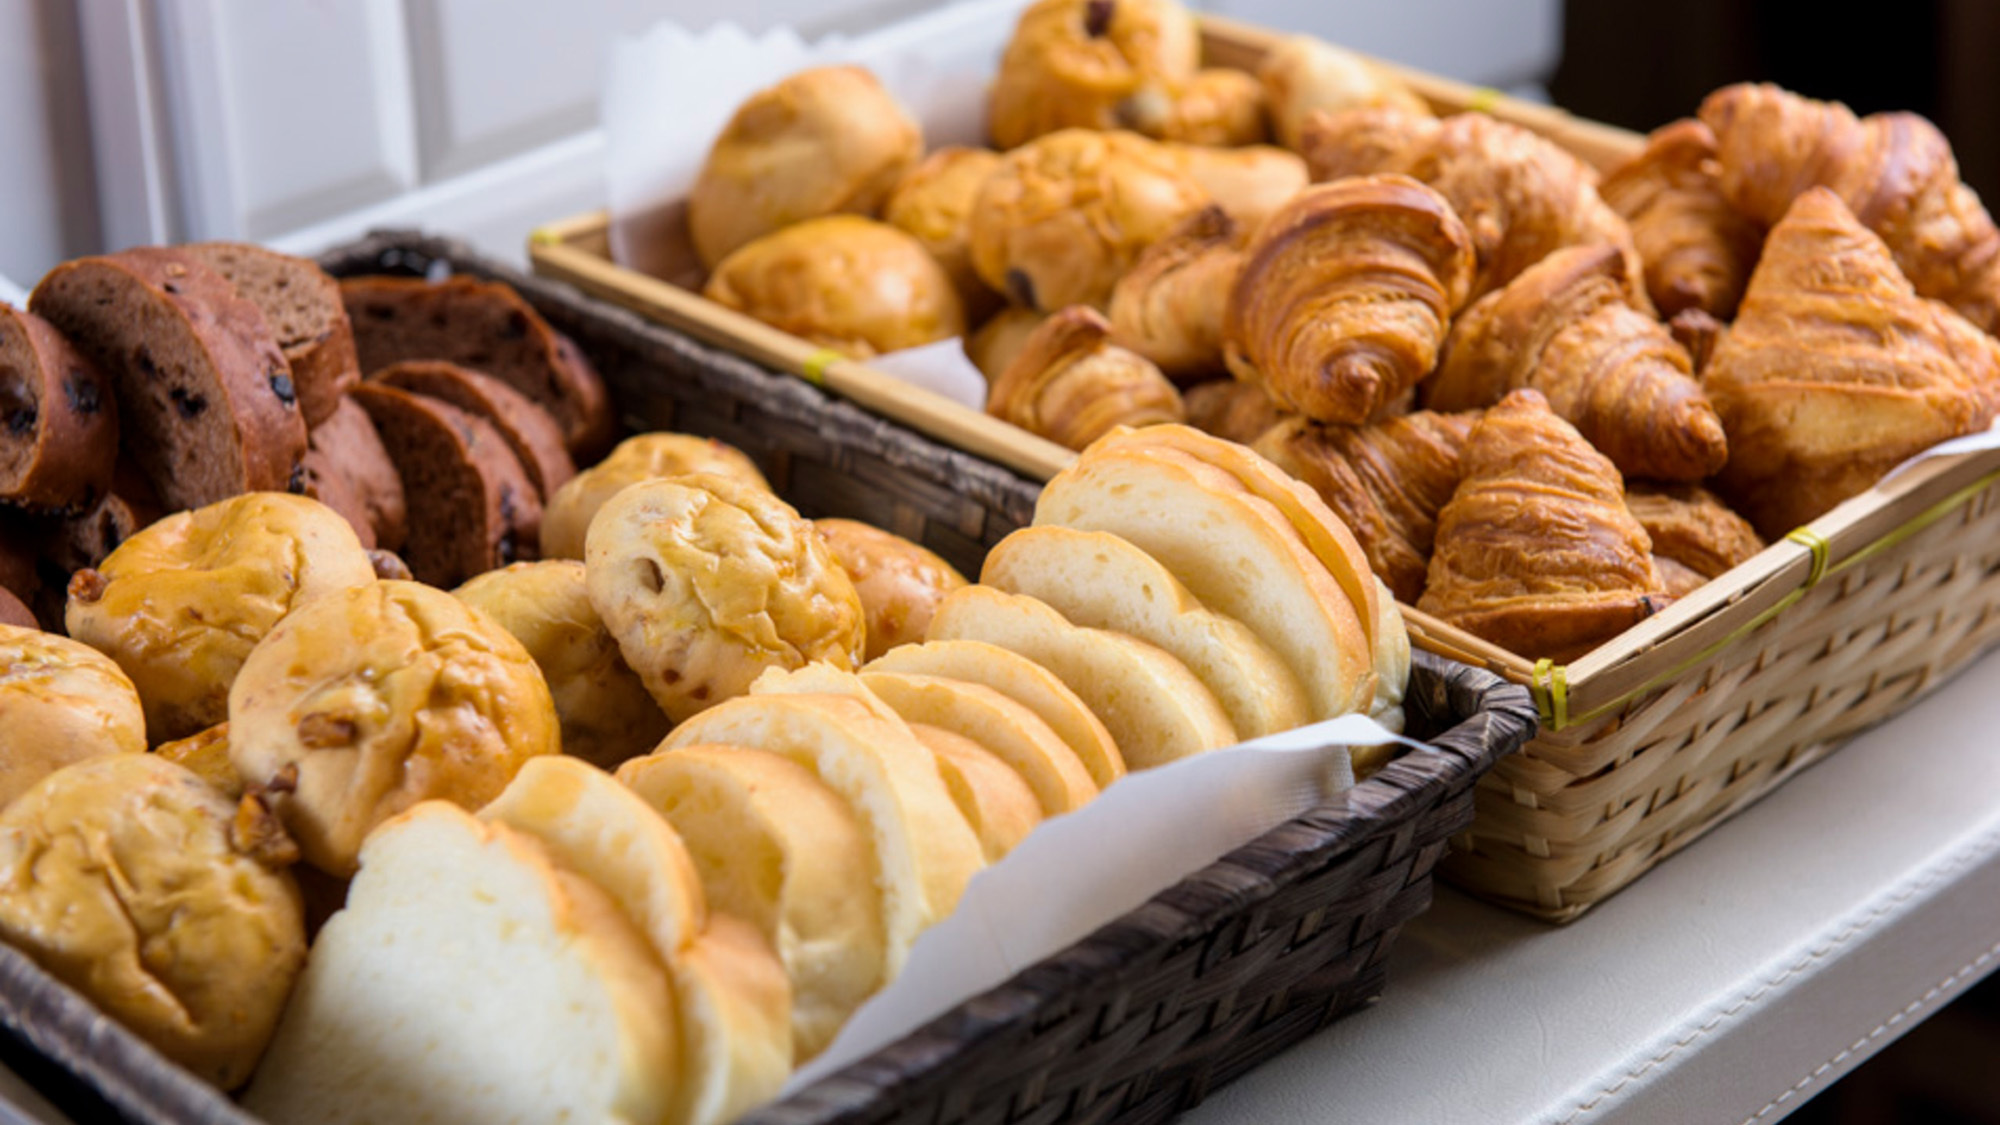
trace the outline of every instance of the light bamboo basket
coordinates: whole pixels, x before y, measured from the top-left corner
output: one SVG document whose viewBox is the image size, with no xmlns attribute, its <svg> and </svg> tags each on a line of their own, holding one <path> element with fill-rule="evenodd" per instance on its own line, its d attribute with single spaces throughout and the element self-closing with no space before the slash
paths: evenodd
<svg viewBox="0 0 2000 1125">
<path fill-rule="evenodd" d="M 1570 666 L 1557 666 L 1511 653 L 1404 606 L 1414 645 L 1529 685 L 1541 715 L 1542 734 L 1480 780 L 1475 820 L 1440 866 L 1446 878 L 1489 900 L 1552 922 L 1571 921 L 1867 726 L 1893 716 L 2000 639 L 2000 513 L 1993 504 L 2000 452 L 1935 459 L 1849 502 Z M 535 234 L 530 249 L 536 269 L 779 370 L 797 373 L 860 404 L 1040 480 L 1069 462 L 1070 451 L 702 300 L 696 291 L 703 277 L 673 208 L 657 220 L 664 239 L 651 275 L 612 263 L 602 211 L 556 223 Z M 1640 151 L 1640 135 L 1437 76 L 1380 62 L 1444 113 L 1477 109 L 1546 135 L 1596 167 L 1608 168 Z M 1217 17 L 1202 17 L 1206 63 L 1253 70 L 1277 33 Z"/>
</svg>

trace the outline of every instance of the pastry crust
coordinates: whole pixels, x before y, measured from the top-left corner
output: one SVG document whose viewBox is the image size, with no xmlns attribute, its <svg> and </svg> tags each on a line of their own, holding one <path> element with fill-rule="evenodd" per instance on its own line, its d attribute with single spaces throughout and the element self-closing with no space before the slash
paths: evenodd
<svg viewBox="0 0 2000 1125">
<path fill-rule="evenodd" d="M 1028 338 L 1017 355 L 989 390 L 987 412 L 1072 449 L 1081 449 L 1114 428 L 1181 421 L 1185 416 L 1182 402 L 1171 382 L 1148 360 L 1111 342 L 1112 328 L 1102 315 L 1085 306 L 1073 306 L 1048 317 Z"/>
<path fill-rule="evenodd" d="M 1116 342 L 1155 364 L 1169 378 L 1183 385 L 1223 372 L 1223 327 L 1229 292 L 1240 269 L 1247 232 L 1222 208 L 1213 204 L 1193 214 L 1145 251 L 1113 288 L 1108 314 Z"/>
<path fill-rule="evenodd" d="M 1183 395 L 1188 425 L 1211 435 L 1249 445 L 1281 422 L 1298 417 L 1277 406 L 1260 386 L 1226 377 L 1207 381 L 1188 389 Z"/>
<path fill-rule="evenodd" d="M 1273 146 L 1256 145 L 1234 148 L 1218 148 L 1180 144 L 1162 145 L 1172 162 L 1207 193 L 1215 205 L 1221 207 L 1241 227 L 1246 237 L 1255 233 L 1280 208 L 1309 185 L 1310 179 L 1305 161 L 1293 153 Z"/>
<path fill-rule="evenodd" d="M 111 659 L 82 643 L 26 625 L 0 624 L 0 808 L 6 807 L 43 778 L 68 764 L 103 755 L 140 753 L 146 750 L 145 724 L 139 697 L 128 677 Z"/>
<path fill-rule="evenodd" d="M 770 491 L 770 486 L 749 457 L 736 448 L 713 438 L 662 432 L 639 434 L 620 443 L 602 462 L 580 473 L 549 498 L 542 523 L 541 548 L 544 557 L 582 560 L 588 527 L 603 504 L 623 489 L 642 480 L 696 473 L 730 476 L 748 486 Z"/>
<path fill-rule="evenodd" d="M 1197 75 L 1200 53 L 1199 33 L 1192 16 L 1177 0 L 1038 0 L 1023 13 L 1005 49 L 989 101 L 988 127 L 998 148 L 1012 149 L 1066 127 L 1098 130 L 1131 129 L 1154 137 L 1163 136 L 1174 123 L 1175 94 Z"/>
<path fill-rule="evenodd" d="M 1715 578 L 1762 551 L 1766 545 L 1744 518 L 1726 506 L 1718 496 L 1703 487 L 1638 484 L 1628 488 L 1627 507 L 1649 533 L 1656 558 L 1669 560 L 1704 580 Z"/>
<path fill-rule="evenodd" d="M 813 526 L 852 581 L 863 606 L 867 637 L 865 659 L 873 660 L 900 645 L 922 641 L 938 601 L 967 582 L 957 570 L 932 551 L 899 536 L 851 519 L 820 519 Z"/>
<path fill-rule="evenodd" d="M 1599 189 L 1604 201 L 1626 219 L 1643 263 L 1648 293 L 1663 317 L 1672 317 L 1691 308 L 1725 320 L 1733 318 L 1762 245 L 1763 227 L 1734 209 L 1722 192 L 1715 137 L 1706 125 L 1694 120 L 1680 120 L 1652 132 L 1643 151 L 1608 175 Z"/>
</svg>

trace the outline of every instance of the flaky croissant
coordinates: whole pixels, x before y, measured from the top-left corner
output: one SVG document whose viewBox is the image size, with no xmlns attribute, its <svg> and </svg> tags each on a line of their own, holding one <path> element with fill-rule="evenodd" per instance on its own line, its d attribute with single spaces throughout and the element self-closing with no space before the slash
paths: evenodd
<svg viewBox="0 0 2000 1125">
<path fill-rule="evenodd" d="M 1439 517 L 1425 591 L 1417 607 L 1523 657 L 1572 661 L 1650 615 L 1668 602 L 1646 532 L 1627 509 L 1622 481 L 1615 467 L 1531 389 L 1510 393 L 1475 425 L 1460 456 L 1461 482 Z"/>
<path fill-rule="evenodd" d="M 1237 224 L 1220 208 L 1212 205 L 1194 214 L 1145 251 L 1113 289 L 1108 314 L 1116 342 L 1153 362 L 1172 380 L 1184 384 L 1223 372 L 1223 321 L 1229 293 L 1242 261 L 1242 242 Z"/>
<path fill-rule="evenodd" d="M 1210 434 L 1243 444 L 1251 444 L 1263 434 L 1285 420 L 1296 417 L 1281 410 L 1259 386 L 1225 377 L 1202 383 L 1183 391 L 1187 424 Z"/>
<path fill-rule="evenodd" d="M 1721 88 L 1704 100 L 1698 115 L 1717 136 L 1722 191 L 1738 209 L 1767 225 L 1777 223 L 1798 196 L 1814 186 L 1831 189 L 1863 225 L 1881 237 L 1918 294 L 1945 301 L 1985 331 L 2000 329 L 2000 232 L 1974 192 L 1963 183 L 1948 141 L 1928 120 L 1911 113 L 1881 113 L 1858 119 L 1845 105 L 1804 98 L 1769 84 L 1743 84 Z"/>
<path fill-rule="evenodd" d="M 1360 56 L 1308 35 L 1293 35 L 1278 42 L 1268 51 L 1258 69 L 1277 141 L 1298 151 L 1306 119 L 1315 111 L 1334 112 L 1383 104 L 1421 115 L 1430 115 L 1429 106 L 1395 77 Z"/>
<path fill-rule="evenodd" d="M 1273 216 L 1252 242 L 1230 295 L 1224 322 L 1224 360 L 1237 378 L 1259 383 L 1281 407 L 1321 422 L 1359 424 L 1385 414 L 1434 364 L 1450 318 L 1466 299 L 1473 266 L 1471 243 L 1465 228 L 1442 195 L 1405 176 L 1356 177 L 1310 188 Z"/>
<path fill-rule="evenodd" d="M 1454 493 L 1460 480 L 1460 456 L 1478 413 L 1445 414 L 1423 411 L 1361 427 L 1325 426 L 1294 418 L 1266 431 L 1252 446 L 1296 478 L 1314 488 L 1354 533 L 1367 555 L 1372 570 L 1404 604 L 1414 604 L 1423 592 L 1439 514 Z"/>
<path fill-rule="evenodd" d="M 1386 106 L 1310 116 L 1305 126 L 1300 147 L 1315 181 L 1386 172 L 1407 174 L 1439 191 L 1457 212 L 1471 235 L 1478 265 L 1471 293 L 1473 299 L 1500 287 L 1555 250 L 1571 245 L 1610 244 L 1618 248 L 1637 292 L 1644 293 L 1643 267 L 1626 223 L 1598 194 L 1596 172 L 1558 145 L 1526 129 L 1473 111 L 1438 120 Z"/>
<path fill-rule="evenodd" d="M 1533 387 L 1625 474 L 1667 481 L 1699 481 L 1720 469 L 1729 453 L 1721 422 L 1693 374 L 1688 356 L 1663 324 L 1635 308 L 1617 248 L 1598 245 L 1570 247 L 1553 253 L 1501 289 L 1474 303 L 1454 323 L 1432 381 L 1426 385 L 1426 405 L 1446 411 L 1486 407 L 1514 389 Z"/>
<path fill-rule="evenodd" d="M 1699 309 L 1724 320 L 1732 318 L 1761 247 L 1763 228 L 1736 210 L 1722 194 L 1714 134 L 1697 120 L 1680 120 L 1653 132 L 1643 152 L 1611 172 L 1599 187 L 1603 199 L 1627 221 L 1642 261 L 1649 295 L 1663 316 L 1671 317 L 1689 308 Z"/>
<path fill-rule="evenodd" d="M 1185 419 L 1183 404 L 1176 389 L 1148 360 L 1111 343 L 1110 324 L 1096 310 L 1074 305 L 1052 315 L 1030 335 L 1021 350 L 990 389 L 987 412 L 1072 449 L 1079 450 L 1119 425 L 1136 427 Z"/>
<path fill-rule="evenodd" d="M 1717 577 L 1763 550 L 1765 545 L 1750 524 L 1707 489 L 1697 486 L 1634 485 L 1627 490 L 1627 507 L 1650 535 L 1656 558 L 1671 560 L 1697 575 L 1701 581 Z"/>
<path fill-rule="evenodd" d="M 1038 0 L 1024 11 L 1005 49 L 989 101 L 988 129 L 997 147 L 1009 150 L 1043 135 L 1067 128 L 1132 129 L 1160 137 L 1169 118 L 1175 92 L 1194 77 L 1200 60 L 1199 34 L 1192 16 L 1177 0 Z"/>
<path fill-rule="evenodd" d="M 1782 535 L 1871 486 L 1888 468 L 1940 441 L 1986 427 L 1994 416 L 2000 381 L 2000 345 L 1943 303 L 1918 296 L 1882 241 L 1860 224 L 1834 192 L 1818 187 L 1801 194 L 1771 233 L 1733 326 L 1711 360 L 1703 381 L 1728 433 L 1730 456 L 1717 488 L 1767 539 Z"/>
<path fill-rule="evenodd" d="M 1174 92 L 1156 135 L 1162 140 L 1204 146 L 1238 146 L 1264 143 L 1268 138 L 1264 87 L 1251 74 L 1231 68 L 1202 68 Z"/>
</svg>

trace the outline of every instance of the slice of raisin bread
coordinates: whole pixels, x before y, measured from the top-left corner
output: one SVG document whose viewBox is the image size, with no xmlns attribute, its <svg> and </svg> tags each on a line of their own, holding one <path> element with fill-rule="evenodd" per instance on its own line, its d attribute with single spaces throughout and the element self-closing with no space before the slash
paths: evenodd
<svg viewBox="0 0 2000 1125">
<path fill-rule="evenodd" d="M 372 373 L 371 378 L 384 384 L 440 399 L 491 423 L 517 455 L 545 503 L 577 470 L 566 448 L 562 428 L 545 409 L 502 382 L 480 372 L 442 361 L 405 361 Z"/>
<path fill-rule="evenodd" d="M 64 580 L 72 572 L 97 565 L 130 536 L 168 513 L 146 474 L 128 457 L 117 460 L 109 490 L 88 508 L 58 520 L 49 528 L 44 547 L 46 560 L 61 571 Z"/>
<path fill-rule="evenodd" d="M 417 579 L 448 590 L 481 573 L 518 560 L 535 558 L 542 504 L 517 457 L 490 424 L 442 401 L 367 381 L 350 396 L 368 412 L 401 476 L 407 508 L 408 534 L 401 554 Z"/>
<path fill-rule="evenodd" d="M 406 502 L 400 475 L 366 410 L 344 395 L 330 416 L 310 432 L 310 448 L 304 462 L 306 473 L 304 492 L 343 513 L 361 534 L 365 547 L 399 551 L 406 538 Z"/>
<path fill-rule="evenodd" d="M 117 413 L 109 388 L 98 369 L 41 317 L 0 304 L 0 501 L 40 510 L 68 510 L 90 505 L 108 486 L 118 447 Z"/>
<path fill-rule="evenodd" d="M 570 451 L 579 461 L 592 462 L 607 449 L 616 430 L 603 380 L 573 343 L 552 328 L 527 301 L 507 285 L 459 276 L 435 284 L 419 279 L 376 277 L 344 279 L 340 286 L 353 326 L 364 375 L 404 360 L 443 360 L 469 367 L 501 380 L 550 411 L 562 426 Z"/>
<path fill-rule="evenodd" d="M 342 395 L 359 382 L 361 374 L 353 335 L 337 282 L 309 260 L 242 243 L 208 242 L 179 247 L 231 282 L 239 294 L 256 304 L 264 313 L 289 363 L 302 414 L 308 427 L 319 426 L 332 415 Z"/>
<path fill-rule="evenodd" d="M 115 388 L 124 448 L 172 508 L 197 507 L 246 492 L 286 489 L 307 447 L 307 436 L 289 367 L 262 312 L 222 277 L 182 252 L 148 247 L 70 261 L 51 271 L 35 289 L 29 304 L 95 362 Z"/>
</svg>

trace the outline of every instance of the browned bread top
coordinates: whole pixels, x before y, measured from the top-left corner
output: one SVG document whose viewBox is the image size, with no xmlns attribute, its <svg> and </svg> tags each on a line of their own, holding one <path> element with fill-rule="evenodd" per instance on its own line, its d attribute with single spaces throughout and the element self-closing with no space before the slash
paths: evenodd
<svg viewBox="0 0 2000 1125">
<path fill-rule="evenodd" d="M 342 395 L 360 381 L 361 374 L 352 331 L 337 282 L 311 261 L 248 244 L 229 242 L 206 242 L 179 247 L 231 282 L 241 296 L 256 304 L 264 314 L 290 366 L 303 416 L 309 427 L 318 426 L 332 414 Z"/>
<path fill-rule="evenodd" d="M 38 510 L 73 509 L 92 504 L 109 484 L 118 446 L 117 414 L 111 391 L 100 372 L 47 322 L 32 314 L 0 304 L 0 500 Z"/>
<path fill-rule="evenodd" d="M 492 424 L 516 454 L 545 503 L 577 470 L 566 448 L 561 427 L 545 409 L 502 382 L 480 372 L 442 361 L 405 361 L 372 373 L 372 380 L 445 401 Z"/>
</svg>

